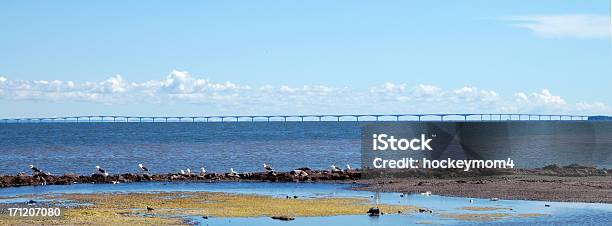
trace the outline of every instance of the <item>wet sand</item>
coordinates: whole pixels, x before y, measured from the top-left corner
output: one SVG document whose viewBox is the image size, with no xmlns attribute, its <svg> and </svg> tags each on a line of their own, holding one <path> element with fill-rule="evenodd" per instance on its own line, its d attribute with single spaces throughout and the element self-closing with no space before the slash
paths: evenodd
<svg viewBox="0 0 612 226">
<path fill-rule="evenodd" d="M 413 193 L 421 193 L 429 191 L 437 195 L 482 198 L 493 198 L 515 200 L 530 200 L 572 202 L 607 203 L 612 203 L 612 170 L 583 166 L 574 164 L 566 166 L 551 165 L 537 169 L 486 170 L 470 172 L 452 171 L 400 171 L 401 178 L 385 179 L 378 178 L 362 180 L 359 182 L 368 185 L 357 189 L 375 191 Z"/>
<path fill-rule="evenodd" d="M 401 171 L 398 178 L 379 178 L 363 179 L 368 177 L 368 173 L 358 170 L 333 172 L 301 168 L 306 174 L 299 175 L 291 172 L 264 172 L 242 173 L 235 175 L 226 173 L 201 175 L 197 174 L 186 175 L 174 174 L 156 174 L 152 175 L 129 173 L 118 175 L 104 176 L 95 174 L 88 176 L 69 174 L 59 176 L 47 175 L 8 175 L 0 176 L 0 188 L 5 187 L 40 185 L 44 183 L 62 185 L 80 183 L 122 183 L 156 181 L 182 181 L 205 182 L 236 181 L 298 182 L 358 183 L 366 185 L 355 189 L 374 191 L 389 192 L 420 193 L 428 191 L 438 195 L 481 198 L 497 198 L 501 199 L 575 202 L 612 203 L 612 170 L 573 165 L 561 167 L 553 165 L 538 169 L 519 169 L 499 171 L 475 171 L 471 172 L 451 171 Z"/>
<path fill-rule="evenodd" d="M 516 200 L 531 200 L 573 202 L 608 203 L 612 203 L 612 176 L 604 176 L 570 177 L 532 175 L 509 175 L 505 176 L 491 176 L 464 178 L 442 179 L 425 179 L 413 178 L 391 179 L 361 180 L 360 182 L 368 185 L 357 189 L 363 190 L 389 192 L 418 193 L 429 191 L 437 195 L 482 198 L 494 198 Z"/>
</svg>

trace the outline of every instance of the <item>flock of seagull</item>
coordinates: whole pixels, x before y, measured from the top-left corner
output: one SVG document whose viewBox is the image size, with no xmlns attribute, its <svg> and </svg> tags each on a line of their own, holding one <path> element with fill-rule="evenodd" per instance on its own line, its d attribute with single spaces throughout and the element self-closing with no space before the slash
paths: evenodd
<svg viewBox="0 0 612 226">
<path fill-rule="evenodd" d="M 33 175 L 51 175 L 32 165 L 28 165 L 33 172 Z M 103 168 L 98 165 L 95 166 L 96 169 L 94 174 L 105 176 L 109 176 L 109 173 Z M 308 176 L 308 174 L 305 170 L 295 169 L 290 172 L 291 174 L 299 176 Z M 188 168 L 184 170 L 182 168 L 179 172 L 180 175 L 187 176 L 192 176 L 192 170 Z M 150 169 L 146 167 L 141 163 L 139 163 L 138 166 L 143 173 L 150 175 L 151 171 Z M 275 174 L 275 172 L 271 165 L 264 163 L 263 167 L 266 172 L 273 174 Z M 344 172 L 341 168 L 332 164 L 330 167 L 330 171 L 333 173 Z M 228 176 L 233 177 L 240 178 L 240 174 L 230 167 L 230 171 L 227 174 Z M 205 175 L 207 172 L 205 167 L 201 167 L 200 175 Z M 353 170 L 349 164 L 346 164 L 346 172 Z"/>
</svg>

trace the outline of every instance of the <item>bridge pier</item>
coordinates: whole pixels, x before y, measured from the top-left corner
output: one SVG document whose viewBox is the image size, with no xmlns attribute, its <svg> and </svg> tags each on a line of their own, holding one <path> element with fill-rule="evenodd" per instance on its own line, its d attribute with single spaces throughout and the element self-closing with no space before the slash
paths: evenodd
<svg viewBox="0 0 612 226">
<path fill-rule="evenodd" d="M 360 115 L 303 115 L 266 115 L 228 116 L 205 116 L 199 117 L 195 116 L 177 117 L 148 117 L 136 116 L 132 117 L 128 116 L 98 116 L 94 115 L 78 116 L 41 118 L 0 118 L 3 123 L 24 123 L 61 122 L 97 122 L 98 118 L 100 122 L 111 122 L 105 118 L 112 118 L 112 122 L 122 122 L 124 117 L 126 122 L 130 122 L 130 118 L 134 122 L 147 122 L 142 120 L 149 118 L 154 122 L 159 119 L 163 119 L 164 122 L 168 122 L 175 118 L 178 122 L 183 122 L 183 118 L 187 122 L 199 122 L 195 119 L 201 118 L 205 118 L 207 123 L 212 118 L 219 118 L 221 122 L 225 122 L 227 117 L 231 121 L 241 122 L 240 118 L 250 118 L 250 122 L 254 122 L 257 117 L 265 118 L 267 122 L 273 121 L 272 118 L 282 118 L 282 122 L 287 122 L 289 118 L 299 118 L 299 122 L 304 122 L 306 117 L 316 117 L 320 123 L 324 118 L 329 117 L 332 122 L 334 117 L 338 123 L 344 117 L 350 117 L 349 121 L 355 121 L 360 122 L 362 117 L 374 117 L 374 121 L 381 121 L 381 117 L 390 117 L 389 121 L 394 117 L 397 122 L 404 120 L 413 121 L 423 121 L 425 116 L 439 117 L 439 121 L 444 121 L 446 116 L 452 116 L 463 117 L 463 121 L 477 120 L 478 115 L 481 121 L 490 120 L 504 120 L 504 116 L 506 116 L 505 120 L 517 120 L 521 121 L 526 120 L 568 120 L 572 121 L 577 120 L 589 120 L 588 116 L 582 115 L 556 114 L 523 114 L 501 113 L 497 114 L 402 114 Z M 408 119 L 402 119 L 403 116 L 417 117 L 417 119 L 412 118 Z M 528 116 L 525 120 L 523 116 Z M 467 119 L 472 116 L 475 118 Z M 435 118 L 431 120 L 429 121 L 435 121 Z M 513 118 L 517 115 L 517 119 Z"/>
</svg>

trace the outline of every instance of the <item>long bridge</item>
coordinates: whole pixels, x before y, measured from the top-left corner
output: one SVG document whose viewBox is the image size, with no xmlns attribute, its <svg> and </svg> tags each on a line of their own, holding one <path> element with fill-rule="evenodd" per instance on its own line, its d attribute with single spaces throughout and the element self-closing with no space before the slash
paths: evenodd
<svg viewBox="0 0 612 226">
<path fill-rule="evenodd" d="M 453 113 L 449 114 L 348 114 L 296 115 L 228 115 L 206 116 L 131 116 L 109 115 L 86 115 L 82 116 L 48 117 L 16 118 L 0 118 L 1 123 L 21 123 L 64 122 L 235 122 L 248 121 L 252 122 L 261 121 L 267 122 L 274 121 L 338 121 L 446 121 L 490 121 L 513 120 L 581 120 L 604 119 L 610 119 L 610 117 L 604 116 L 573 115 L 565 114 L 511 114 L 489 113 Z"/>
</svg>

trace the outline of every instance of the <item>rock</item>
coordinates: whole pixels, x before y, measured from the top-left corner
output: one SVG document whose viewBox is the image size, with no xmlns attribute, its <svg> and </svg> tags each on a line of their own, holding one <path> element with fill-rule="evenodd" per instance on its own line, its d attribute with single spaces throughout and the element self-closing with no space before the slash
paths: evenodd
<svg viewBox="0 0 612 226">
<path fill-rule="evenodd" d="M 287 221 L 295 220 L 295 218 L 294 217 L 284 216 L 272 216 L 271 218 L 276 220 Z"/>
<path fill-rule="evenodd" d="M 367 212 L 367 214 L 370 216 L 377 216 L 381 215 L 381 213 L 380 209 L 376 207 L 374 207 L 370 208 Z"/>
<path fill-rule="evenodd" d="M 542 169 L 547 170 L 556 170 L 560 168 L 560 167 L 555 164 L 551 164 L 553 165 L 548 165 L 542 168 Z"/>
<path fill-rule="evenodd" d="M 433 213 L 433 210 L 428 209 L 424 208 L 419 208 L 419 213 Z"/>
</svg>

